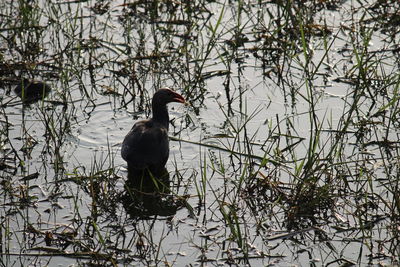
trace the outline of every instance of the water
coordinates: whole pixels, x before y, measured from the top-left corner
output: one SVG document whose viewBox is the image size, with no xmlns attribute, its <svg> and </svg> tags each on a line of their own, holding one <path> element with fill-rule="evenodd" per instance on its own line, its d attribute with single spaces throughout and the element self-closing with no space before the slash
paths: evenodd
<svg viewBox="0 0 400 267">
<path fill-rule="evenodd" d="M 4 38 L 0 42 L 1 60 L 10 65 L 1 69 L 1 124 L 2 194 L 0 239 L 3 261 L 7 266 L 78 265 L 225 265 L 327 265 L 331 263 L 378 264 L 396 264 L 398 255 L 395 221 L 398 156 L 396 110 L 389 101 L 396 98 L 398 59 L 390 50 L 398 46 L 398 37 L 370 29 L 367 11 L 375 15 L 372 1 L 363 3 L 348 1 L 338 4 L 338 10 L 297 3 L 287 12 L 278 3 L 162 2 L 138 3 L 89 1 L 64 3 L 3 3 L 1 27 Z M 146 204 L 165 216 L 138 216 L 137 210 L 129 209 L 126 165 L 120 155 L 120 143 L 135 121 L 149 116 L 151 96 L 156 89 L 165 86 L 173 87 L 187 98 L 189 105 L 170 104 L 171 153 L 166 167 L 170 174 L 170 192 L 154 198 L 138 194 Z M 19 81 L 18 75 L 46 81 L 53 89 L 45 101 L 23 107 L 11 90 Z M 336 132 L 346 129 L 340 136 L 343 149 L 335 148 Z M 296 26 L 301 20 L 306 40 L 304 44 Z M 375 145 L 384 138 L 393 142 L 392 146 Z M 390 15 L 398 4 L 394 1 L 385 12 Z M 372 85 L 362 83 L 363 69 Z M 325 26 L 332 34 L 317 35 Z M 351 104 L 358 98 L 357 110 Z M 383 30 L 391 27 L 376 23 Z"/>
</svg>

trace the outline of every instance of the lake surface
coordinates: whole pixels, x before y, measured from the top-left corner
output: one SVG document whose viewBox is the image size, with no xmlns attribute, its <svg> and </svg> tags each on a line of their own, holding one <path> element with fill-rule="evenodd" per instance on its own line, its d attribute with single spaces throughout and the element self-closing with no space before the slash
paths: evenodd
<svg viewBox="0 0 400 267">
<path fill-rule="evenodd" d="M 399 264 L 400 203 L 399 194 L 399 120 L 400 50 L 398 1 L 70 1 L 0 1 L 0 181 L 1 202 L 0 249 L 3 266 L 221 266 L 225 265 L 272 266 L 304 265 L 317 266 L 368 265 L 393 266 Z M 151 97 L 161 87 L 169 87 L 186 97 L 187 105 L 169 103 L 170 127 L 170 156 L 166 168 L 170 176 L 149 189 L 138 188 L 129 182 L 126 162 L 120 156 L 121 142 L 135 121 L 151 116 Z M 53 90 L 35 101 L 24 100 L 13 91 L 25 79 L 43 81 Z"/>
</svg>

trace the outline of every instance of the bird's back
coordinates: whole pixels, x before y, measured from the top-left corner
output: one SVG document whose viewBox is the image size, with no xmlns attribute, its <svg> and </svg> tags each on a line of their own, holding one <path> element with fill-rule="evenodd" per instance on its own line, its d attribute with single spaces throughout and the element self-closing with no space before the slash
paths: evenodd
<svg viewBox="0 0 400 267">
<path fill-rule="evenodd" d="M 122 157 L 128 164 L 128 168 L 138 169 L 153 168 L 162 168 L 164 167 L 169 155 L 169 151 L 168 130 L 162 125 L 150 119 L 151 120 L 146 120 L 137 122 L 125 138 L 122 145 L 121 153 Z"/>
</svg>

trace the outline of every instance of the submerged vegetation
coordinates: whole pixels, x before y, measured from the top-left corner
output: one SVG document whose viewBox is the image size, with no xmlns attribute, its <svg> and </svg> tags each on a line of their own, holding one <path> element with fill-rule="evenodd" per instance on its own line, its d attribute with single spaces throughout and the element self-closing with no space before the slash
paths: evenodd
<svg viewBox="0 0 400 267">
<path fill-rule="evenodd" d="M 4 266 L 83 265 L 87 266 L 170 265 L 302 265 L 399 265 L 400 243 L 400 111 L 399 102 L 400 72 L 400 4 L 398 0 L 382 1 L 362 0 L 335 1 L 169 1 L 8 1 L 0 0 L 0 177 L 0 252 Z M 168 86 L 185 96 L 188 107 L 171 106 L 171 152 L 164 176 L 134 182 L 128 179 L 125 162 L 120 157 L 120 144 L 135 120 L 149 116 L 152 95 L 156 89 Z M 45 94 L 26 102 L 30 90 L 27 81 L 46 83 Z"/>
</svg>

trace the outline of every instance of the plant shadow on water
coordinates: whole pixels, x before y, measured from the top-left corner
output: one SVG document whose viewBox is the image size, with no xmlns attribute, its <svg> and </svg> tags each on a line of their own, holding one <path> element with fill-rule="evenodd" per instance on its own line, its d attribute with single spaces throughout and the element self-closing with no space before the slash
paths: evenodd
<svg viewBox="0 0 400 267">
<path fill-rule="evenodd" d="M 152 265 L 200 266 L 237 265 L 267 266 L 397 265 L 400 253 L 400 174 L 399 74 L 400 58 L 398 1 L 336 1 L 169 1 L 0 1 L 0 232 L 0 255 L 4 266 L 47 266 L 54 265 L 111 266 Z M 162 173 L 129 170 L 120 155 L 121 142 L 135 120 L 148 117 L 153 93 L 161 87 L 173 87 L 187 99 L 188 107 L 170 105 L 170 159 Z"/>
</svg>

